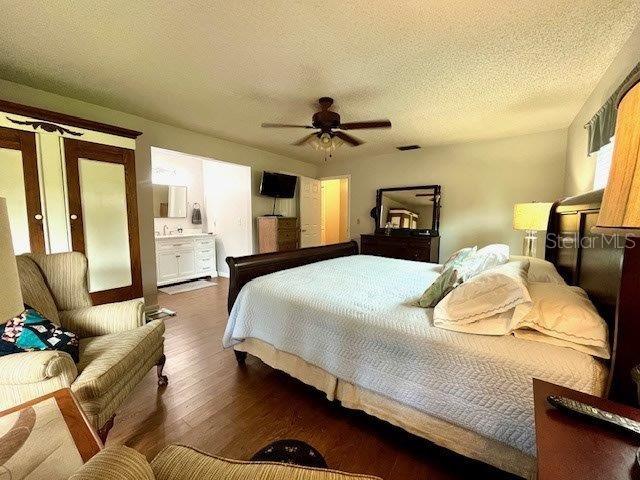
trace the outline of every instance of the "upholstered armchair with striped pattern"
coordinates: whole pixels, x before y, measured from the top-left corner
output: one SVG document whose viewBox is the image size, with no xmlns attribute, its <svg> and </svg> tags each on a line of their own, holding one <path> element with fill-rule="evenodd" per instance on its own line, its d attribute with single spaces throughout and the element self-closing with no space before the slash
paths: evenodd
<svg viewBox="0 0 640 480">
<path fill-rule="evenodd" d="M 16 257 L 24 303 L 29 305 L 51 321 L 77 334 L 80 338 L 80 359 L 77 365 L 67 353 L 56 351 L 45 351 L 18 353 L 0 357 L 0 409 L 8 408 L 61 388 L 70 387 L 90 421 L 104 440 L 112 424 L 115 411 L 153 366 L 157 366 L 158 385 L 165 386 L 168 379 L 161 373 L 165 360 L 163 343 L 164 324 L 160 321 L 145 323 L 143 299 L 93 306 L 87 286 L 87 258 L 77 251 L 50 255 L 27 254 Z"/>
<path fill-rule="evenodd" d="M 162 450 L 150 464 L 143 455 L 127 447 L 115 446 L 106 448 L 91 459 L 75 474 L 69 480 L 241 480 L 382 480 L 378 477 L 341 472 L 335 470 L 304 467 L 287 464 L 270 462 L 251 462 L 232 460 L 206 454 L 189 447 L 178 445 L 169 445 Z"/>
</svg>

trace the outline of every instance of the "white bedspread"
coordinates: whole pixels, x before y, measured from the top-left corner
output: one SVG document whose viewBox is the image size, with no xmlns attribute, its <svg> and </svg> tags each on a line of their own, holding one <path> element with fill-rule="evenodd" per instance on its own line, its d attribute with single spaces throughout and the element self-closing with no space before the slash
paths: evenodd
<svg viewBox="0 0 640 480">
<path fill-rule="evenodd" d="M 431 311 L 411 305 L 438 275 L 440 269 L 437 265 L 360 255 L 325 261 L 264 276 L 249 282 L 241 291 L 232 310 L 223 339 L 224 346 L 229 347 L 246 338 L 258 338 L 281 350 L 294 354 L 340 378 L 435 416 L 515 447 L 529 454 L 535 454 L 532 383 L 534 377 L 596 395 L 602 395 L 607 377 L 607 367 L 589 355 L 565 348 L 510 337 L 493 337 L 458 333 L 432 327 Z"/>
</svg>

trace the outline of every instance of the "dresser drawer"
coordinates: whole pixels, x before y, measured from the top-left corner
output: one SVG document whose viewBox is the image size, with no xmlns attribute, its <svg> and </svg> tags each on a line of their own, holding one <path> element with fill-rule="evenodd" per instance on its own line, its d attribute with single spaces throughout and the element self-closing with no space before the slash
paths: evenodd
<svg viewBox="0 0 640 480">
<path fill-rule="evenodd" d="M 157 241 L 157 251 L 174 251 L 178 249 L 192 249 L 194 244 L 192 239 L 174 239 L 170 240 L 165 240 Z"/>
<path fill-rule="evenodd" d="M 210 246 L 198 246 L 196 249 L 196 254 L 197 258 L 202 258 L 211 257 L 215 255 L 215 250 L 212 245 Z"/>
<path fill-rule="evenodd" d="M 279 218 L 277 222 L 279 232 L 286 230 L 296 230 L 298 229 L 298 225 L 297 218 Z"/>
<path fill-rule="evenodd" d="M 196 266 L 198 270 L 198 271 L 202 272 L 206 271 L 210 271 L 214 270 L 215 262 L 215 260 L 213 256 L 209 256 L 209 257 L 198 258 L 196 262 Z"/>
<path fill-rule="evenodd" d="M 195 244 L 198 248 L 203 247 L 201 248 L 208 247 L 213 247 L 216 240 L 212 237 L 198 237 L 200 238 L 195 238 Z"/>
<path fill-rule="evenodd" d="M 278 232 L 278 243 L 285 243 L 294 242 L 298 241 L 299 233 L 297 229 L 292 229 L 294 230 L 282 230 Z"/>
<path fill-rule="evenodd" d="M 278 251 L 288 251 L 295 250 L 299 248 L 299 244 L 298 241 L 291 241 L 289 242 L 283 242 L 278 244 Z"/>
<path fill-rule="evenodd" d="M 438 262 L 438 237 L 411 237 L 376 235 L 361 235 L 361 253 L 365 255 L 371 255 L 415 261 L 428 262 Z"/>
</svg>

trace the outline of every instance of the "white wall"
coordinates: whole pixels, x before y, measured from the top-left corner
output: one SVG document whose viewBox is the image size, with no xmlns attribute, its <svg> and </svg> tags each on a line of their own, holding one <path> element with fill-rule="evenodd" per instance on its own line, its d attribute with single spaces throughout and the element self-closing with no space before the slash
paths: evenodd
<svg viewBox="0 0 640 480">
<path fill-rule="evenodd" d="M 256 193 L 260 182 L 260 174 L 262 170 L 284 171 L 317 178 L 318 166 L 276 154 L 169 125 L 148 120 L 141 117 L 109 109 L 90 103 L 58 95 L 0 79 L 0 99 L 47 109 L 96 121 L 124 127 L 144 132 L 136 141 L 136 174 L 138 186 L 137 192 L 143 285 L 144 293 L 148 307 L 157 304 L 156 268 L 151 173 L 151 146 L 213 158 L 252 167 L 252 191 Z M 261 197 L 259 202 L 253 202 L 254 214 L 270 213 L 271 207 L 269 200 Z"/>
<path fill-rule="evenodd" d="M 211 160 L 205 160 L 202 164 L 202 176 L 203 180 L 207 230 L 216 235 L 216 259 L 218 274 L 222 276 L 229 276 L 229 268 L 225 261 L 228 256 L 241 256 L 253 253 L 252 230 L 254 223 L 252 215 L 251 172 L 249 167 Z"/>
<path fill-rule="evenodd" d="M 323 166 L 320 172 L 322 177 L 351 173 L 351 237 L 359 240 L 360 233 L 372 233 L 375 224 L 368 214 L 375 205 L 375 193 L 378 188 L 413 185 L 442 184 L 441 239 L 440 258 L 445 259 L 456 249 L 473 244 L 481 245 L 493 242 L 506 242 L 516 252 L 521 252 L 522 234 L 512 229 L 512 212 L 514 203 L 533 201 L 555 201 L 563 193 L 567 130 L 554 131 L 499 140 L 424 148 L 416 151 L 398 152 L 373 157 L 348 160 L 337 157 Z"/>
<path fill-rule="evenodd" d="M 595 155 L 587 157 L 588 139 L 588 133 L 584 126 L 602 106 L 624 80 L 629 73 L 640 61 L 640 26 L 639 24 L 607 70 L 602 78 L 569 127 L 566 163 L 566 177 L 564 187 L 565 195 L 575 195 L 592 190 L 595 170 Z"/>
<path fill-rule="evenodd" d="M 192 208 L 197 202 L 204 211 L 204 199 L 202 169 L 203 162 L 201 158 L 182 154 L 168 150 L 151 147 L 152 165 L 152 183 L 157 184 L 187 186 L 187 205 L 185 218 L 154 218 L 154 231 L 162 233 L 165 224 L 170 231 L 174 231 L 179 228 L 188 229 L 205 229 L 206 225 L 195 225 L 191 223 Z M 205 217 L 203 210 L 203 222 Z"/>
</svg>

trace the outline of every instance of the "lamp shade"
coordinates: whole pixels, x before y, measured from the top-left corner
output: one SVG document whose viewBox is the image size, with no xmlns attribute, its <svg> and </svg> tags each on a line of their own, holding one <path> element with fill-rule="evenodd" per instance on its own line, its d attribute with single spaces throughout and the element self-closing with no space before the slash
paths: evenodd
<svg viewBox="0 0 640 480">
<path fill-rule="evenodd" d="M 608 182 L 605 189 L 597 223 L 596 230 L 605 233 L 639 234 L 640 230 L 640 76 L 636 76 L 622 92 L 619 100 L 614 149 Z"/>
<path fill-rule="evenodd" d="M 552 205 L 551 203 L 535 202 L 530 203 L 520 203 L 514 205 L 513 226 L 514 230 L 525 230 L 540 231 L 547 230 L 549 213 Z"/>
<path fill-rule="evenodd" d="M 10 229 L 6 200 L 0 196 L 0 306 L 0 324 L 5 322 L 21 313 L 24 309 L 22 296 L 16 261 L 14 254 Z"/>
</svg>

